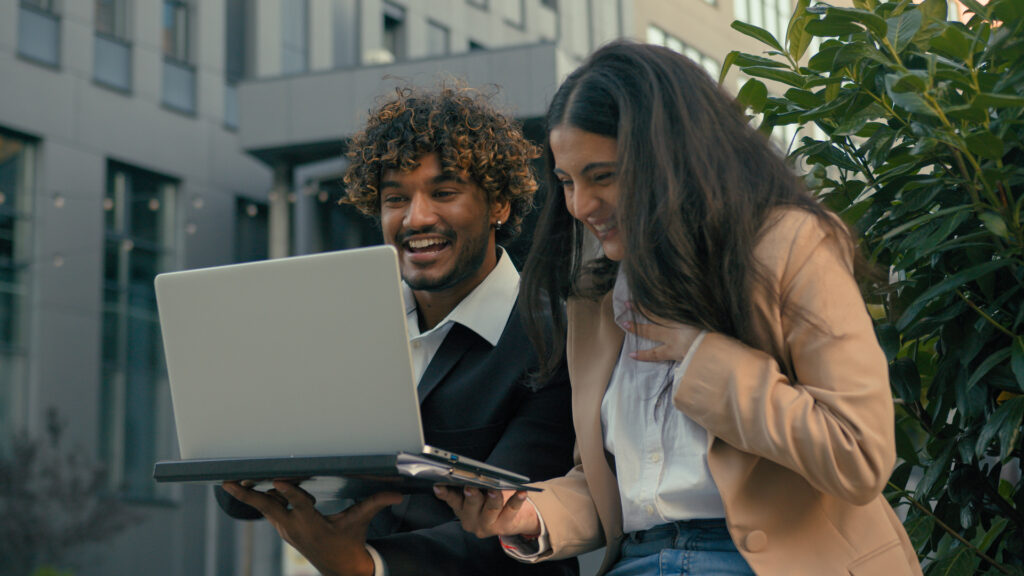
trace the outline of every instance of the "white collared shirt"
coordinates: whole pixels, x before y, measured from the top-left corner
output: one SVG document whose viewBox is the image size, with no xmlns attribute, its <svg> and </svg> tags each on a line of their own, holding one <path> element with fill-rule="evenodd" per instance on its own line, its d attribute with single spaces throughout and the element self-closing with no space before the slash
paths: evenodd
<svg viewBox="0 0 1024 576">
<path fill-rule="evenodd" d="M 402 282 L 415 381 L 418 383 L 434 355 L 440 347 L 454 323 L 460 323 L 474 332 L 494 346 L 498 343 L 517 299 L 520 276 L 507 254 L 499 247 L 498 263 L 485 279 L 463 298 L 453 310 L 433 328 L 421 334 L 419 329 L 416 301 L 410 287 Z"/>
<path fill-rule="evenodd" d="M 620 355 L 601 405 L 605 449 L 615 456 L 616 472 L 622 505 L 624 532 L 639 531 L 672 521 L 705 518 L 721 518 L 725 516 L 723 505 L 707 464 L 708 437 L 703 428 L 673 406 L 672 397 L 676 386 L 704 336 L 702 331 L 682 361 L 654 363 L 635 360 L 629 356 L 635 351 L 653 348 L 659 344 L 626 332 Z M 644 321 L 625 307 L 630 296 L 624 274 L 619 273 L 613 293 L 613 309 L 616 323 L 622 328 L 627 321 Z M 670 388 L 659 406 L 659 393 L 668 381 Z"/>
<path fill-rule="evenodd" d="M 418 385 L 427 367 L 456 322 L 468 328 L 494 346 L 498 343 L 514 307 L 518 294 L 520 275 L 503 248 L 499 247 L 498 262 L 488 276 L 457 304 L 455 308 L 433 328 L 420 334 L 417 313 L 417 304 L 411 288 L 403 282 L 402 284 L 414 377 Z M 374 563 L 374 576 L 388 576 L 387 563 L 370 544 L 365 545 Z"/>
</svg>

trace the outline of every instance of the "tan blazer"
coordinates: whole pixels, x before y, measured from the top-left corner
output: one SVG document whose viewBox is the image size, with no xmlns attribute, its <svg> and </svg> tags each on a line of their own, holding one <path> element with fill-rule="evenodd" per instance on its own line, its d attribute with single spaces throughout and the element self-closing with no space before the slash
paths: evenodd
<svg viewBox="0 0 1024 576">
<path fill-rule="evenodd" d="M 756 248 L 756 256 L 770 272 L 783 299 L 811 314 L 818 327 L 763 297 L 756 304 L 761 341 L 771 338 L 798 380 L 791 381 L 772 356 L 721 334 L 707 334 L 673 396 L 674 405 L 709 431 L 708 465 L 723 499 L 729 531 L 740 552 L 758 575 L 921 575 L 919 562 L 900 522 L 881 494 L 894 463 L 894 416 L 886 362 L 853 276 L 849 249 L 827 235 L 816 219 L 804 211 L 781 211 Z M 569 303 L 568 359 L 573 390 L 573 416 L 577 437 L 576 466 L 567 476 L 540 484 L 546 491 L 530 495 L 548 528 L 552 549 L 543 559 L 573 556 L 607 545 L 602 574 L 617 560 L 622 532 L 621 506 L 615 474 L 603 444 L 600 405 L 625 336 L 613 320 L 611 293 L 598 302 L 574 300 Z"/>
</svg>

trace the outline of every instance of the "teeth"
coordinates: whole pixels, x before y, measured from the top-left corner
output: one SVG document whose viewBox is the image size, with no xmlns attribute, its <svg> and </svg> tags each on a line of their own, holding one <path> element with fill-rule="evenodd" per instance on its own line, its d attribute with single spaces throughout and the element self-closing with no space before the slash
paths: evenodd
<svg viewBox="0 0 1024 576">
<path fill-rule="evenodd" d="M 435 245 L 442 244 L 446 241 L 442 239 L 418 239 L 416 240 L 411 240 L 407 243 L 411 248 L 419 250 Z"/>
<path fill-rule="evenodd" d="M 615 221 L 610 221 L 600 224 L 593 224 L 596 231 L 601 234 L 604 234 L 611 230 L 615 228 Z"/>
</svg>

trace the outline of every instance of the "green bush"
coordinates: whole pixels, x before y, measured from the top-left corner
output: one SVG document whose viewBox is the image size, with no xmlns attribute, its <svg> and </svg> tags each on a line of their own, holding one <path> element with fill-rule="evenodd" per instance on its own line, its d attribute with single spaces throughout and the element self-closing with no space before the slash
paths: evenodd
<svg viewBox="0 0 1024 576">
<path fill-rule="evenodd" d="M 992 0 L 986 5 L 967 0 L 969 22 L 948 21 L 945 0 L 890 3 L 856 0 L 851 9 L 799 1 L 784 39 L 739 21 L 732 27 L 769 47 L 765 54 L 730 53 L 721 78 L 735 65 L 749 78 L 739 92 L 739 101 L 760 118 L 760 128 L 767 133 L 779 125 L 801 126 L 787 153 L 814 191 L 860 233 L 866 255 L 890 280 L 884 285 L 864 288 L 889 365 L 897 410 L 897 446 L 900 459 L 886 495 L 906 516 L 905 525 L 928 574 L 1024 574 L 1024 493 L 1021 489 L 1021 428 L 1024 409 L 1024 119 L 1024 0 Z M 766 83 L 782 88 L 783 96 L 770 96 Z M 814 54 L 805 59 L 815 37 L 821 42 Z"/>
</svg>

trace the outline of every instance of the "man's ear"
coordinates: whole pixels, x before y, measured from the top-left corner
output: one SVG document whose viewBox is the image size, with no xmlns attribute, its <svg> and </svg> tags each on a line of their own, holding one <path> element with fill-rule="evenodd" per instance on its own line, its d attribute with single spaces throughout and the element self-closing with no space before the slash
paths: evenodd
<svg viewBox="0 0 1024 576">
<path fill-rule="evenodd" d="M 503 225 L 507 223 L 511 213 L 511 204 L 509 200 L 495 200 L 491 205 L 491 211 L 490 222 L 492 227 Z"/>
</svg>

